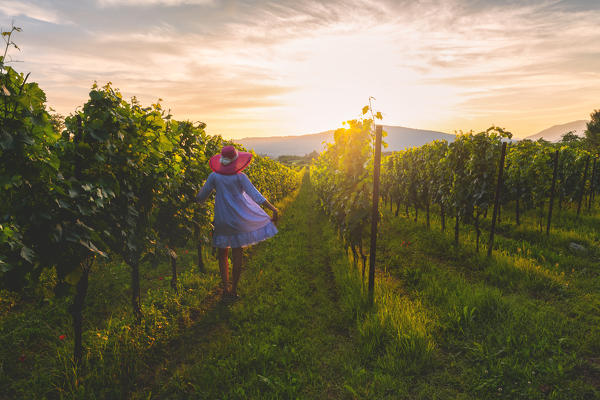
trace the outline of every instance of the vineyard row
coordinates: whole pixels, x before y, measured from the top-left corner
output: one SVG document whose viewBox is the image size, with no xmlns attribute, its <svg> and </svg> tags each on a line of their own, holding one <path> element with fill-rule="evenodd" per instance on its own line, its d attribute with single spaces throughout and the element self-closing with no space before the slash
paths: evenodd
<svg viewBox="0 0 600 400">
<path fill-rule="evenodd" d="M 89 274 L 94 263 L 100 268 L 108 260 L 122 259 L 131 269 L 131 304 L 138 324 L 142 317 L 140 302 L 140 266 L 163 255 L 170 256 L 173 274 L 171 284 L 177 290 L 177 251 L 192 242 L 198 247 L 198 267 L 203 271 L 202 246 L 209 243 L 213 208 L 195 203 L 195 195 L 210 173 L 208 160 L 225 145 L 233 143 L 205 133 L 205 124 L 174 120 L 158 103 L 145 108 L 135 98 L 128 102 L 109 84 L 103 87 L 94 85 L 85 104 L 64 120 L 47 112 L 45 94 L 36 83 L 27 82 L 29 76 L 19 73 L 4 63 L 0 56 L 0 198 L 0 276 L 3 287 L 12 290 L 26 290 L 36 283 L 44 270 L 55 269 L 57 277 L 56 295 L 73 295 L 71 308 L 75 338 L 74 357 L 76 362 L 82 358 L 82 311 L 87 291 Z M 245 172 L 266 198 L 274 202 L 284 197 L 299 184 L 298 172 L 268 158 L 256 156 Z"/>
<path fill-rule="evenodd" d="M 458 134 L 453 142 L 438 141 L 392 153 L 382 160 L 381 186 L 380 195 L 391 206 L 396 205 L 395 215 L 403 207 L 407 215 L 409 208 L 413 208 L 417 220 L 419 211 L 423 211 L 428 228 L 432 209 L 439 211 L 442 231 L 446 229 L 447 217 L 453 217 L 455 242 L 458 246 L 461 222 L 474 225 L 476 233 L 476 247 L 479 252 L 480 224 L 494 205 L 495 195 L 498 191 L 499 211 L 510 203 L 514 205 L 516 224 L 520 224 L 523 211 L 536 210 L 540 229 L 550 230 L 552 205 L 556 201 L 559 210 L 567 206 L 576 207 L 578 215 L 585 206 L 590 210 L 599 183 L 597 155 L 585 148 L 583 140 L 568 134 L 560 143 L 526 140 L 510 142 L 511 134 L 498 127 L 492 127 L 483 132 Z M 367 255 L 363 245 L 369 236 L 371 199 L 373 184 L 373 119 L 362 118 L 348 122 L 334 133 L 334 140 L 316 161 L 311 170 L 311 177 L 319 197 L 321 206 L 339 228 L 340 235 L 354 255 L 363 259 L 363 272 Z M 502 144 L 508 142 L 503 169 L 503 179 L 498 183 Z"/>
</svg>

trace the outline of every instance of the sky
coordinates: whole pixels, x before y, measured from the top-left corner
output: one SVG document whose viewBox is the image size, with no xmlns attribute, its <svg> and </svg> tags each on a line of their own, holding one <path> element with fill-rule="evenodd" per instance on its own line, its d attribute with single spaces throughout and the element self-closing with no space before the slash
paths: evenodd
<svg viewBox="0 0 600 400">
<path fill-rule="evenodd" d="M 557 124 L 589 118 L 590 113 L 600 107 L 600 0 L 419 0 L 401 1 L 342 0 L 322 1 L 288 0 L 276 1 L 252 0 L 1 0 L 0 5 L 0 26 L 6 31 L 13 23 L 24 30 L 13 37 L 21 51 L 11 50 L 12 67 L 21 72 L 31 72 L 30 80 L 38 82 L 47 95 L 48 105 L 65 116 L 84 104 L 93 83 L 111 82 L 127 97 L 135 96 L 145 105 L 161 100 L 176 119 L 206 122 L 208 133 L 230 138 L 308 134 L 341 127 L 344 120 L 357 118 L 372 95 L 374 110 L 383 112 L 383 124 L 448 132 L 484 130 L 491 125 L 503 127 L 521 138 Z"/>
</svg>

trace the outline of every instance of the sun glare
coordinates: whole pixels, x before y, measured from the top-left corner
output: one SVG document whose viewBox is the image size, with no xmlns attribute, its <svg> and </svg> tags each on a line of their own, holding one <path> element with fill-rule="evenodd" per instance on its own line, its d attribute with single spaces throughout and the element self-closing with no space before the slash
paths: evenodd
<svg viewBox="0 0 600 400">
<path fill-rule="evenodd" d="M 83 20 L 69 8 L 34 6 L 31 12 L 13 2 L 0 6 L 0 17 L 13 18 L 24 27 L 19 58 L 46 90 L 50 106 L 67 115 L 86 97 L 92 83 L 111 81 L 127 96 L 135 96 L 147 104 L 163 97 L 165 106 L 178 118 L 205 121 L 210 131 L 231 138 L 302 134 L 335 129 L 342 121 L 356 117 L 362 106 L 373 96 L 386 124 L 444 131 L 484 129 L 493 124 L 503 126 L 522 137 L 552 125 L 587 118 L 600 92 L 597 55 L 600 51 L 599 9 L 571 11 L 566 6 L 546 7 L 545 2 L 497 7 L 472 7 L 458 0 L 431 7 L 418 3 L 401 6 L 366 2 L 361 7 L 300 2 L 294 6 L 281 3 L 251 7 L 236 3 L 221 9 L 218 2 L 157 1 L 103 2 Z M 135 10 L 144 14 L 144 24 L 132 19 Z"/>
</svg>

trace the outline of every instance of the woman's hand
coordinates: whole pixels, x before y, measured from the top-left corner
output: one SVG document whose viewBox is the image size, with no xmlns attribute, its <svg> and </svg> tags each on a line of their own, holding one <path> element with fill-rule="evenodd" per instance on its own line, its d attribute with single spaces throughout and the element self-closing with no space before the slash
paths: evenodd
<svg viewBox="0 0 600 400">
<path fill-rule="evenodd" d="M 278 219 L 278 214 L 279 210 L 276 208 L 275 208 L 271 211 L 273 211 L 273 215 L 271 219 L 272 222 L 276 222 Z"/>
<path fill-rule="evenodd" d="M 272 211 L 273 215 L 271 218 L 272 223 L 273 222 L 275 222 L 278 220 L 278 216 L 279 210 L 274 206 L 267 200 L 264 201 L 263 205 Z"/>
</svg>

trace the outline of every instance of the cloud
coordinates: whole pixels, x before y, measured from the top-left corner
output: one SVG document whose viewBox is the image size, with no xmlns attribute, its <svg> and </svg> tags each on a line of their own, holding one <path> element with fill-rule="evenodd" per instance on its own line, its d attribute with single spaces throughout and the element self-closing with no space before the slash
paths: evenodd
<svg viewBox="0 0 600 400">
<path fill-rule="evenodd" d="M 9 17 L 17 17 L 24 16 L 32 19 L 55 24 L 63 23 L 67 22 L 63 20 L 56 11 L 30 3 L 21 1 L 3 0 L 0 4 L 0 12 Z"/>
<path fill-rule="evenodd" d="M 323 1 L 303 0 L 202 1 L 188 0 L 95 0 L 79 1 L 57 0 L 55 9 L 47 10 L 46 20 L 69 19 L 77 22 L 77 26 L 24 26 L 22 58 L 46 91 L 51 103 L 67 113 L 84 101 L 92 81 L 113 81 L 127 96 L 135 95 L 146 103 L 162 97 L 177 117 L 205 120 L 210 126 L 235 138 L 250 129 L 263 135 L 313 132 L 334 128 L 343 120 L 353 117 L 369 96 L 375 95 L 388 123 L 450 131 L 486 128 L 492 121 L 529 134 L 550 124 L 586 117 L 594 100 L 600 97 L 600 10 L 600 3 L 587 1 L 531 0 L 518 1 L 466 0 L 377 1 L 373 0 Z M 21 3 L 5 0 L 0 5 L 0 11 L 17 8 Z M 19 11 L 39 14 L 30 3 Z"/>
<path fill-rule="evenodd" d="M 600 8 L 567 7 L 560 1 L 538 1 L 534 2 L 482 6 L 481 2 L 474 8 L 460 9 L 466 2 L 455 2 L 446 16 L 434 17 L 427 22 L 435 24 L 436 28 L 426 29 L 419 34 L 418 45 L 405 49 L 405 65 L 418 72 L 418 83 L 421 88 L 449 89 L 455 100 L 446 103 L 442 109 L 451 111 L 452 117 L 438 118 L 432 128 L 483 129 L 492 122 L 506 126 L 523 136 L 551 125 L 585 117 L 600 94 L 600 27 L 597 23 L 600 18 Z"/>
<path fill-rule="evenodd" d="M 145 104 L 155 102 L 157 98 L 163 98 L 165 107 L 172 109 L 175 118 L 201 120 L 209 123 L 211 132 L 222 132 L 231 136 L 247 135 L 248 127 L 244 128 L 242 121 L 258 121 L 267 119 L 259 114 L 281 107 L 283 97 L 296 89 L 291 84 L 275 79 L 270 69 L 260 63 L 265 54 L 254 46 L 245 46 L 232 36 L 221 38 L 196 33 L 180 34 L 169 23 L 143 30 L 136 30 L 129 33 L 120 33 L 109 30 L 105 32 L 84 32 L 74 35 L 69 31 L 60 33 L 43 43 L 33 43 L 26 46 L 21 58 L 27 62 L 25 66 L 35 72 L 31 78 L 40 82 L 47 93 L 50 104 L 63 114 L 67 114 L 85 102 L 91 84 L 95 81 L 102 85 L 109 80 L 128 97 L 135 96 Z M 272 124 L 262 121 L 262 130 Z M 267 129 L 282 129 L 271 126 Z"/>
<path fill-rule="evenodd" d="M 192 5 L 207 5 L 214 4 L 214 0 L 98 0 L 98 5 L 102 7 L 130 7 L 149 6 L 147 7 L 156 6 L 163 6 L 170 7 Z"/>
</svg>

